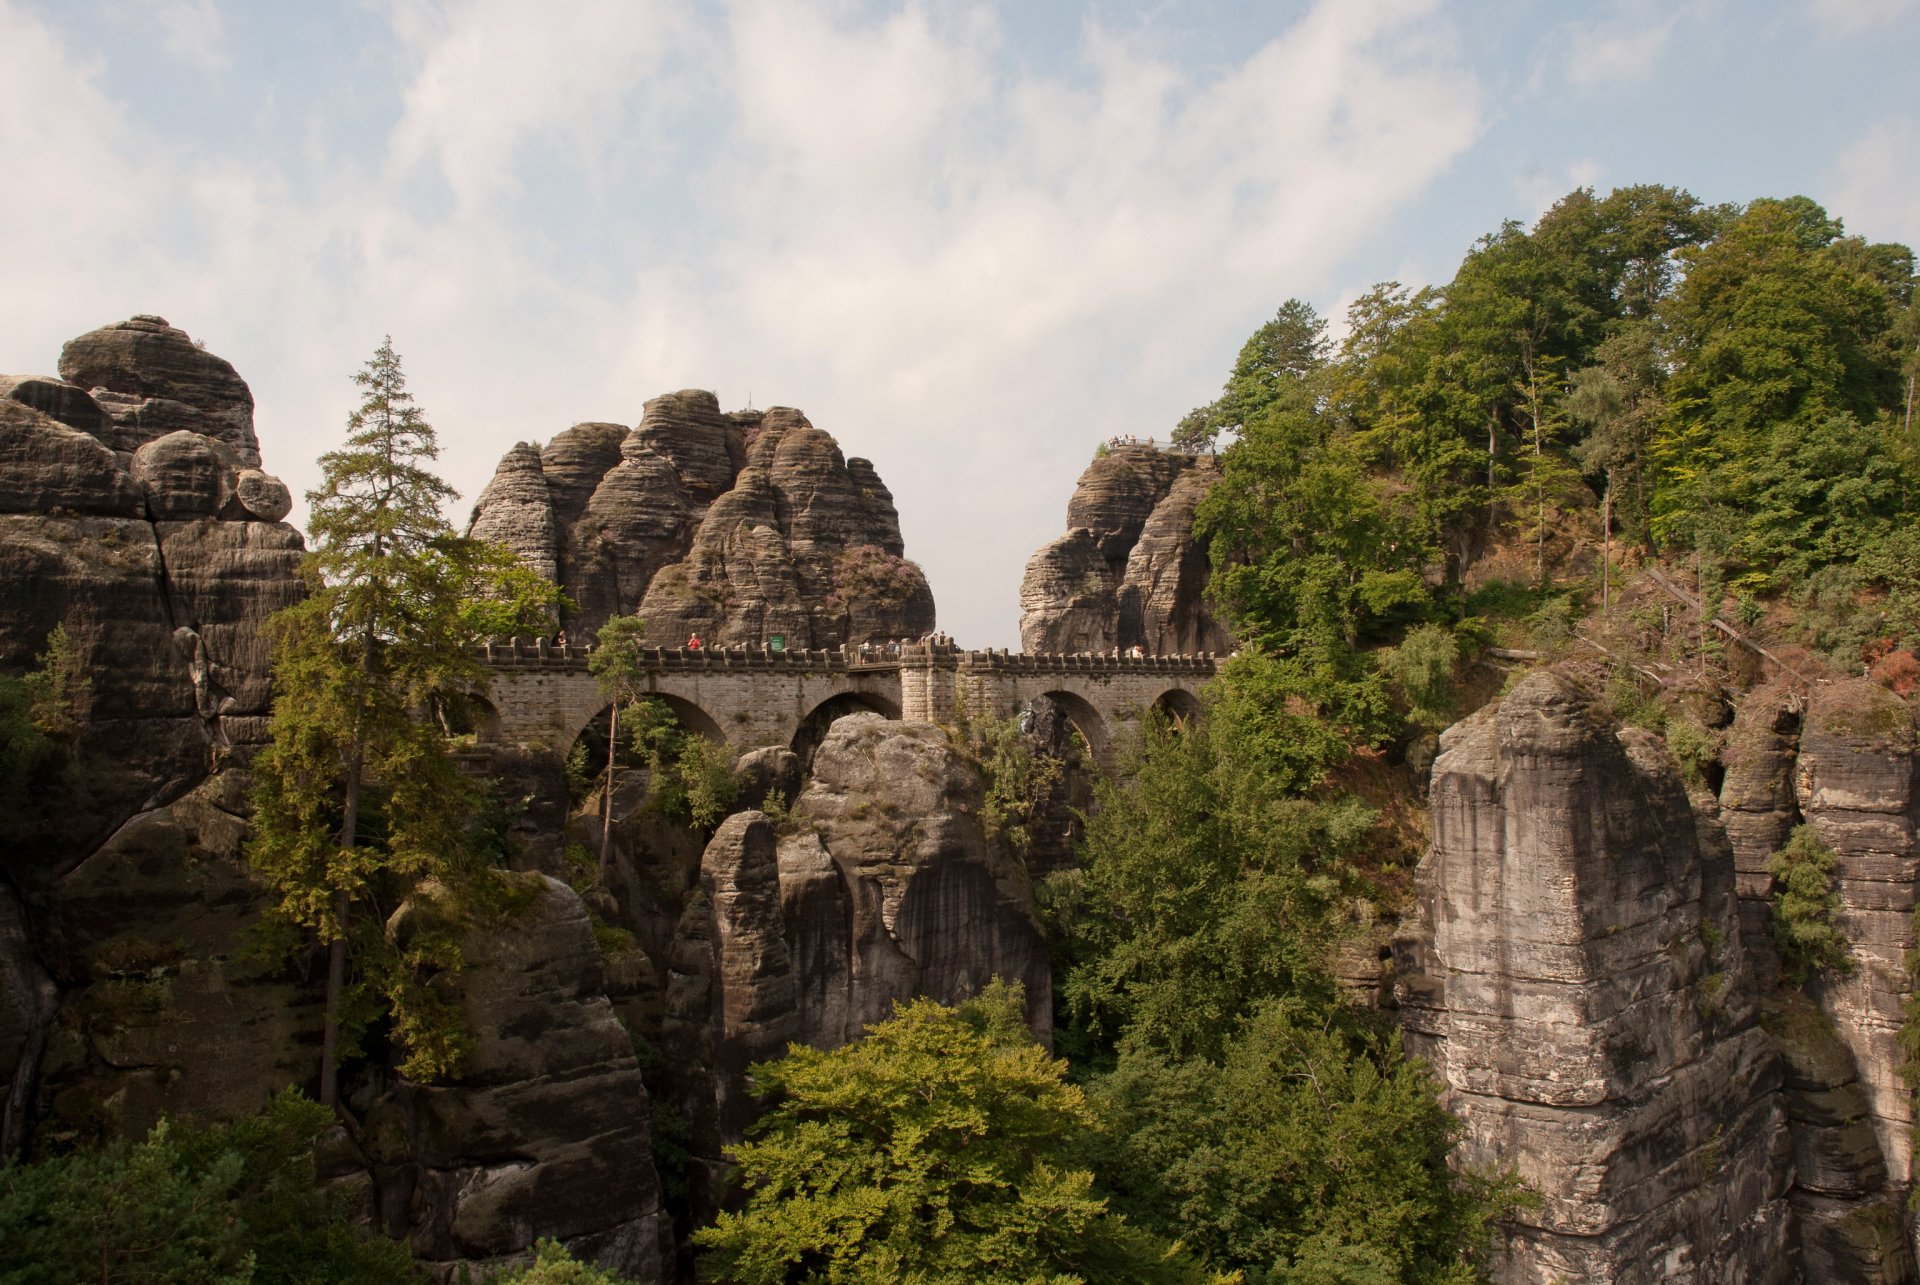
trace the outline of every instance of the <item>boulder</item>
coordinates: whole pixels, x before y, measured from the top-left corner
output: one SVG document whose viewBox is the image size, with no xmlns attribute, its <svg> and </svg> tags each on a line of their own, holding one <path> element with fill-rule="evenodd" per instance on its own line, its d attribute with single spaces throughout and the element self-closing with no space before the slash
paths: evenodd
<svg viewBox="0 0 1920 1285">
<path fill-rule="evenodd" d="M 151 439 L 181 429 L 198 432 L 227 444 L 246 467 L 259 467 L 260 455 L 253 425 L 253 401 L 249 387 L 229 363 L 200 347 L 183 331 L 169 325 L 164 318 L 143 315 L 92 331 L 66 343 L 58 365 L 62 379 L 90 391 L 109 417 L 103 440 L 115 450 L 132 452 Z"/>
<path fill-rule="evenodd" d="M 292 498 L 289 489 L 281 480 L 258 469 L 243 469 L 236 476 L 234 483 L 235 494 L 246 516 L 266 523 L 279 523 L 291 512 Z"/>
<path fill-rule="evenodd" d="M 64 380 L 37 376 L 0 376 L 0 397 L 22 404 L 74 429 L 104 441 L 110 424 L 105 411 L 83 388 Z"/>
<path fill-rule="evenodd" d="M 237 504 L 234 491 L 240 466 L 233 452 L 217 440 L 197 432 L 179 430 L 145 443 L 133 453 L 130 473 L 144 491 L 150 516 L 161 520 L 222 516 Z"/>
<path fill-rule="evenodd" d="M 132 518 L 142 516 L 142 491 L 98 438 L 69 426 L 18 401 L 0 399 L 0 514 L 46 515 L 81 514 Z"/>
</svg>

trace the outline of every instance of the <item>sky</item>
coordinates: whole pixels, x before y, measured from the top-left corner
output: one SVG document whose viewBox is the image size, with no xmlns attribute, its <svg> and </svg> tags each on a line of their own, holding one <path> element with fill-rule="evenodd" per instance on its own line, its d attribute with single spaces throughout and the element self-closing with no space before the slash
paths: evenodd
<svg viewBox="0 0 1920 1285">
<path fill-rule="evenodd" d="M 0 371 L 52 374 L 66 338 L 140 312 L 163 315 L 233 363 L 253 388 L 265 466 L 304 492 L 357 399 L 350 377 L 388 334 L 442 443 L 441 471 L 466 497 L 448 515 L 459 525 L 506 449 L 591 419 L 636 423 L 647 398 L 676 388 L 712 388 L 725 408 L 792 405 L 876 467 L 896 496 L 908 551 L 929 573 L 943 627 L 964 645 L 1018 648 L 1018 588 L 1027 556 L 1064 530 L 1066 500 L 1097 443 L 1116 434 L 1159 436 L 1217 393 L 1242 340 L 1292 296 L 1335 318 L 1374 282 L 1445 283 L 1472 242 L 1510 218 L 1530 222 L 1573 187 L 1665 182 L 1713 202 L 1808 194 L 1868 238 L 1920 244 L 1920 98 L 1908 90 L 1920 44 L 1920 0 L 1320 0 L 1129 0 L 879 3 L 850 0 L 302 0 L 0 0 L 0 246 Z"/>
</svg>

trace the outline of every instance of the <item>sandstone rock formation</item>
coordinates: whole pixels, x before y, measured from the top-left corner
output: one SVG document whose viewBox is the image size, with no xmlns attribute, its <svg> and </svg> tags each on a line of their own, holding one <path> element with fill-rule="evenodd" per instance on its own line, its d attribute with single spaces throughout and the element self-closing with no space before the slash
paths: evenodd
<svg viewBox="0 0 1920 1285">
<path fill-rule="evenodd" d="M 1899 1074 L 1903 1003 L 1914 987 L 1905 956 L 1912 945 L 1916 879 L 1920 874 L 1920 765 L 1913 708 L 1889 690 L 1865 679 L 1817 688 L 1810 699 L 1794 772 L 1799 809 L 1836 857 L 1837 884 L 1844 908 L 1838 924 L 1849 941 L 1854 970 L 1850 976 L 1823 978 L 1815 992 L 1857 1062 L 1883 1154 L 1891 1173 L 1906 1175 L 1911 1165 L 1912 1091 Z"/>
<path fill-rule="evenodd" d="M 456 1083 L 426 1085 L 403 1081 L 370 1110 L 363 1136 L 375 1173 L 376 1204 L 389 1233 L 405 1238 L 439 1280 L 456 1280 L 466 1262 L 525 1259 L 538 1237 L 558 1238 L 579 1256 L 646 1285 L 662 1280 L 658 1181 L 651 1161 L 648 1097 L 629 1035 L 605 995 L 602 957 L 586 908 L 570 888 L 549 877 L 521 874 L 532 901 L 504 924 L 467 932 L 459 992 L 473 1046 Z M 445 926 L 440 909 L 423 896 L 398 912 L 389 930 L 402 942 L 409 933 Z"/>
<path fill-rule="evenodd" d="M 57 625 L 84 683 L 72 695 L 75 725 L 0 805 L 0 1155 L 45 1138 L 95 1139 L 143 1133 L 162 1113 L 221 1120 L 253 1112 L 286 1085 L 308 1083 L 317 1064 L 321 1006 L 313 978 L 252 962 L 243 950 L 266 897 L 246 867 L 248 763 L 265 736 L 270 694 L 265 619 L 297 598 L 301 536 L 286 524 L 288 488 L 260 469 L 250 392 L 231 367 L 158 318 L 134 318 L 67 344 L 60 378 L 0 378 L 0 671 L 14 676 L 33 668 Z M 645 1281 L 659 1278 L 658 1195 L 647 1153 L 648 1107 L 632 1045 L 603 992 L 599 948 L 576 896 L 543 884 L 526 916 L 474 945 L 462 992 L 478 1041 L 473 1078 L 458 1088 L 408 1086 L 382 1108 L 393 1129 L 375 1132 L 379 1182 L 371 1182 L 355 1153 L 330 1165 L 337 1179 L 380 1196 L 384 1215 L 445 1276 L 464 1258 L 511 1256 L 546 1234 Z"/>
<path fill-rule="evenodd" d="M 468 532 L 512 547 L 528 566 L 560 583 L 576 606 L 560 622 L 575 634 L 589 634 L 611 615 L 640 612 L 656 645 L 677 646 L 695 632 L 709 645 L 760 645 L 777 633 L 792 647 L 814 647 L 926 634 L 934 625 L 933 600 L 919 568 L 906 560 L 893 501 L 867 460 L 844 460 L 832 438 L 790 408 L 722 414 L 712 394 L 692 389 L 651 399 L 637 427 L 600 423 L 576 424 L 539 449 L 525 443 L 510 451 L 475 506 Z"/>
<path fill-rule="evenodd" d="M 240 960 L 243 930 L 258 914 L 262 893 L 243 868 L 245 758 L 262 739 L 269 698 L 265 617 L 296 599 L 300 535 L 282 522 L 290 505 L 285 486 L 259 470 L 250 391 L 230 366 L 160 319 L 145 317 L 94 331 L 66 345 L 61 378 L 0 377 L 0 666 L 15 674 L 33 666 L 57 625 L 85 682 L 71 708 L 77 727 L 0 813 L 6 895 L 0 902 L 0 959 L 11 999 L 0 1011 L 0 1083 L 8 1085 L 4 1147 L 10 1149 L 36 1127 L 88 1136 L 143 1130 L 164 1112 L 219 1118 L 254 1110 L 282 1085 L 304 1078 L 318 1013 L 301 989 Z"/>
<path fill-rule="evenodd" d="M 1148 446 L 1122 445 L 1095 459 L 1081 476 L 1068 507 L 1068 533 L 1040 549 L 1029 560 L 1021 588 L 1021 638 L 1025 652 L 1103 652 L 1140 646 L 1155 655 L 1231 650 L 1231 639 L 1204 601 L 1208 558 L 1192 537 L 1194 510 L 1219 475 L 1215 459 L 1162 452 Z"/>
<path fill-rule="evenodd" d="M 938 728 L 861 714 L 835 721 L 815 756 L 813 777 L 793 805 L 785 835 L 760 811 L 737 812 L 720 826 L 701 857 L 672 936 L 647 971 L 664 978 L 657 1041 L 665 1053 L 665 1090 L 690 1123 L 693 1161 L 689 1199 L 696 1216 L 715 1208 L 722 1192 L 723 1152 L 757 1113 L 745 1075 L 751 1063 L 779 1055 L 792 1040 L 830 1048 L 854 1038 L 904 998 L 924 994 L 950 1004 L 971 997 L 997 975 L 1024 983 L 1034 1029 L 1046 1033 L 1051 1013 L 1050 972 L 1025 872 L 1017 860 L 988 844 L 978 820 L 985 782 Z"/>
<path fill-rule="evenodd" d="M 1502 1281 L 1784 1281 L 1792 1279 L 1787 1194 L 1791 1165 L 1777 1054 L 1757 1020 L 1756 987 L 1742 947 L 1733 887 L 1732 855 L 1710 817 L 1697 820 L 1663 744 L 1639 729 L 1609 730 L 1582 693 L 1554 673 L 1538 671 L 1498 703 L 1447 732 L 1433 775 L 1434 843 L 1419 873 L 1430 935 L 1424 975 L 1400 987 L 1417 1045 L 1432 1057 L 1465 1124 L 1464 1161 L 1516 1169 L 1543 1198 L 1511 1227 Z"/>
</svg>

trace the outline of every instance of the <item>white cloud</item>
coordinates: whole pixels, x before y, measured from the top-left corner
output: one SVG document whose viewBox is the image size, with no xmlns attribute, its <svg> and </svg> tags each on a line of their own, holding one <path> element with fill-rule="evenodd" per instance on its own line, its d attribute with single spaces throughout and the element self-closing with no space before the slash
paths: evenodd
<svg viewBox="0 0 1920 1285">
<path fill-rule="evenodd" d="M 1455 62 L 1446 27 L 1404 4 L 1327 4 L 1223 74 L 1205 79 L 1166 64 L 1153 51 L 1096 28 L 1087 33 L 1079 78 L 1009 74 L 996 59 L 1001 37 L 984 11 L 907 9 L 871 23 L 849 22 L 817 7 L 747 1 L 733 10 L 739 127 L 700 187 L 725 248 L 696 272 L 668 266 L 641 276 L 625 365 L 635 381 L 702 382 L 802 405 L 855 452 L 871 454 L 897 494 L 912 553 L 928 565 L 947 625 L 972 640 L 1008 643 L 1023 560 L 1062 526 L 1066 495 L 1096 441 L 1115 431 L 1159 433 L 1216 386 L 1244 333 L 1286 296 L 1330 287 L 1322 268 L 1428 183 L 1475 137 L 1478 91 Z"/>
<path fill-rule="evenodd" d="M 627 115 L 628 100 L 638 95 L 663 100 L 658 81 L 694 31 L 683 11 L 661 0 L 573 0 L 557 7 L 528 4 L 521 0 L 471 0 L 452 4 L 427 0 L 394 0 L 389 16 L 415 70 L 405 93 L 404 113 L 391 139 L 390 166 L 395 177 L 425 162 L 439 169 L 461 207 L 474 210 L 520 184 L 517 173 L 529 149 L 568 148 L 586 170 L 611 161 L 616 147 L 644 152 L 649 134 Z"/>
<path fill-rule="evenodd" d="M 232 64 L 225 22 L 216 0 L 99 0 L 103 20 L 116 24 L 124 24 L 153 33 L 168 56 L 201 72 L 222 72 Z"/>
<path fill-rule="evenodd" d="M 1910 246 L 1920 246 L 1920 172 L 1916 172 L 1911 160 L 1920 154 L 1920 122 L 1910 118 L 1883 121 L 1871 127 L 1837 156 L 1824 202 L 1831 213 L 1842 218 L 1849 232 L 1876 240 L 1901 242 Z"/>
<path fill-rule="evenodd" d="M 1567 23 L 1552 33 L 1544 44 L 1545 54 L 1533 77 L 1532 90 L 1550 93 L 1566 85 L 1585 90 L 1646 81 L 1664 58 L 1678 31 L 1687 26 L 1704 27 L 1721 16 L 1719 0 L 1615 0 L 1599 17 Z"/>
<path fill-rule="evenodd" d="M 1848 36 L 1895 21 L 1913 11 L 1917 0 L 1803 0 L 1807 17 L 1827 35 Z"/>
</svg>

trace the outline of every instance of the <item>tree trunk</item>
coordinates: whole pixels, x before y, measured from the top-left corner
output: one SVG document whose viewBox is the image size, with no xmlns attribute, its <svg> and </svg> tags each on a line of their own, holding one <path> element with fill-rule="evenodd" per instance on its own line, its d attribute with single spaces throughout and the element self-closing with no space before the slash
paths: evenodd
<svg viewBox="0 0 1920 1285">
<path fill-rule="evenodd" d="M 598 864 L 598 873 L 603 883 L 610 863 L 610 852 L 614 782 L 615 778 L 619 703 L 617 699 L 610 708 L 609 721 L 609 740 L 605 781 L 603 788 L 603 825 Z"/>
<path fill-rule="evenodd" d="M 328 972 L 323 1023 L 323 1041 L 319 1091 L 319 1104 L 338 1111 L 338 1058 L 340 1039 L 340 1011 L 345 979 L 347 954 L 347 924 L 351 906 L 349 891 L 343 888 L 334 892 L 334 909 L 338 934 L 328 945 Z M 356 744 L 348 768 L 339 845 L 348 850 L 355 845 L 363 763 L 360 750 Z"/>
<path fill-rule="evenodd" d="M 1603 500 L 1603 560 L 1602 605 L 1603 617 L 1608 614 L 1610 605 L 1610 545 L 1613 479 L 1609 473 Z"/>
</svg>

